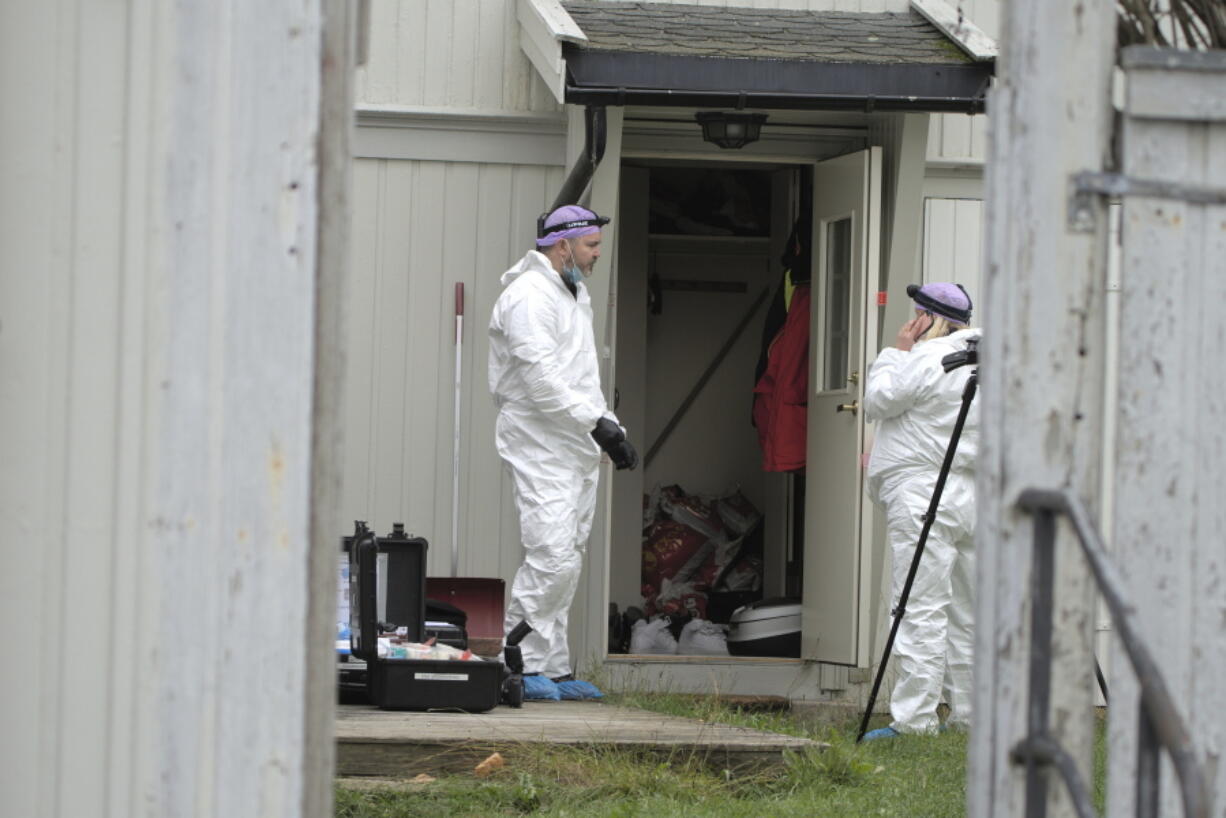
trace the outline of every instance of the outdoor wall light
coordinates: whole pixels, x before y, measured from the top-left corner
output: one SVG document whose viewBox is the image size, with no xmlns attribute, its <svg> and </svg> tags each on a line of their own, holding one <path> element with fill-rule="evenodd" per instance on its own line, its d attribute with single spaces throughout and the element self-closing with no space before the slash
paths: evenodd
<svg viewBox="0 0 1226 818">
<path fill-rule="evenodd" d="M 740 148 L 759 139 L 761 126 L 767 118 L 766 114 L 749 113 L 699 112 L 695 116 L 703 131 L 704 140 L 715 144 L 722 148 L 729 149 Z"/>
</svg>

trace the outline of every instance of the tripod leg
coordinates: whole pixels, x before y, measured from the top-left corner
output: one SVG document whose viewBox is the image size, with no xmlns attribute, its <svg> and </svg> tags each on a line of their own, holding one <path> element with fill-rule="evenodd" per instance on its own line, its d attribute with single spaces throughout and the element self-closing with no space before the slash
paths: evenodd
<svg viewBox="0 0 1226 818">
<path fill-rule="evenodd" d="M 896 609 L 892 624 L 864 713 L 857 733 L 856 742 L 861 742 L 866 732 L 876 701 L 901 620 L 902 613 L 901 609 Z M 919 550 L 917 550 L 914 564 L 918 564 Z"/>
</svg>

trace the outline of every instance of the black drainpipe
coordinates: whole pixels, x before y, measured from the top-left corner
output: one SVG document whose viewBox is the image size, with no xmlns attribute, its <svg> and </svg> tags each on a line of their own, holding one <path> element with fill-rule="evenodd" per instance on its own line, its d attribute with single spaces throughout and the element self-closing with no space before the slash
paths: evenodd
<svg viewBox="0 0 1226 818">
<path fill-rule="evenodd" d="M 579 199 L 588 186 L 600 161 L 603 157 L 606 145 L 606 108 L 602 105 L 587 105 L 585 109 L 585 141 L 583 151 L 569 173 L 551 207 L 550 211 L 567 204 L 578 204 Z"/>
</svg>

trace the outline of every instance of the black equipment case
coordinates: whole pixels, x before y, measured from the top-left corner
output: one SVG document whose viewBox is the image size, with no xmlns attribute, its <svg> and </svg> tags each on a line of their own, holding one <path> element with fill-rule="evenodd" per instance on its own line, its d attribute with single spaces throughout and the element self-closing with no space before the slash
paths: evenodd
<svg viewBox="0 0 1226 818">
<path fill-rule="evenodd" d="M 425 593 L 427 540 L 406 534 L 403 523 L 395 523 L 391 534 L 384 537 L 375 537 L 362 521 L 355 523 L 355 534 L 342 539 L 342 550 L 349 556 L 350 610 L 351 634 L 358 619 L 357 569 L 353 547 L 357 540 L 371 539 L 375 545 L 375 578 L 364 588 L 374 594 L 375 606 L 373 613 L 377 628 L 380 624 L 388 631 L 404 626 L 409 640 L 420 642 L 425 638 L 426 604 Z"/>
<path fill-rule="evenodd" d="M 394 623 L 407 628 L 411 641 L 421 641 L 425 631 L 425 540 L 404 536 L 402 526 L 396 526 L 391 538 L 378 538 L 359 522 L 348 546 L 350 561 L 351 654 L 366 663 L 368 691 L 372 702 L 382 709 L 454 709 L 477 712 L 493 709 L 501 698 L 504 669 L 502 662 L 483 660 L 427 660 L 378 657 L 379 622 L 377 617 L 378 589 L 381 584 L 380 564 L 388 566 L 386 589 L 386 609 L 390 620 L 394 611 L 405 621 Z M 416 567 L 410 570 L 405 564 L 396 569 L 392 551 L 397 549 L 404 554 L 413 554 Z M 411 579 L 404 587 L 392 580 L 397 573 Z M 385 562 L 379 559 L 380 553 L 389 553 Z M 396 599 L 401 594 L 416 599 Z"/>
</svg>

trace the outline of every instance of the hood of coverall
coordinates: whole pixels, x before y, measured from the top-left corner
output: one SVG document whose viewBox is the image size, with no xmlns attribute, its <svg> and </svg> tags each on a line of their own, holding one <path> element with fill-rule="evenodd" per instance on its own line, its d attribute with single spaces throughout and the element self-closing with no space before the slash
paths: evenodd
<svg viewBox="0 0 1226 818">
<path fill-rule="evenodd" d="M 538 250 L 532 250 L 501 275 L 500 283 L 505 287 L 521 276 L 530 271 L 540 272 L 547 280 L 553 283 L 570 298 L 577 301 L 578 295 L 572 297 L 566 287 L 560 275 L 553 267 L 548 257 Z M 582 287 L 582 281 L 575 286 Z"/>
</svg>

